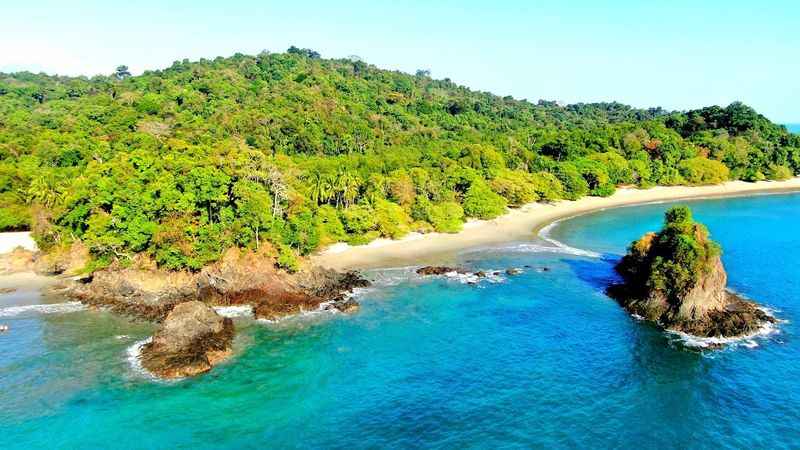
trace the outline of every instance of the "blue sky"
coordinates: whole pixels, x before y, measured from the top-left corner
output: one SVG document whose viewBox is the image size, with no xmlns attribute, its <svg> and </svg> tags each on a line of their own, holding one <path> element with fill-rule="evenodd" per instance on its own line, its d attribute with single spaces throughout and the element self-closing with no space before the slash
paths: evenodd
<svg viewBox="0 0 800 450">
<path fill-rule="evenodd" d="M 106 1 L 48 1 L 26 0 L 4 4 L 0 29 L 0 71 L 30 70 L 66 74 L 110 73 L 118 64 L 128 64 L 134 73 L 169 66 L 174 60 L 285 50 L 290 44 L 312 48 L 329 57 L 356 55 L 379 67 L 413 72 L 420 68 L 430 69 L 435 78 L 447 77 L 475 89 L 532 100 L 543 98 L 566 102 L 619 101 L 639 107 L 660 106 L 671 109 L 687 109 L 742 100 L 777 122 L 800 122 L 800 2 L 796 1 L 565 1 L 561 2 L 505 1 L 413 1 L 395 2 L 342 0 L 334 2 L 228 0 L 224 2 L 146 0 L 122 4 Z"/>
</svg>

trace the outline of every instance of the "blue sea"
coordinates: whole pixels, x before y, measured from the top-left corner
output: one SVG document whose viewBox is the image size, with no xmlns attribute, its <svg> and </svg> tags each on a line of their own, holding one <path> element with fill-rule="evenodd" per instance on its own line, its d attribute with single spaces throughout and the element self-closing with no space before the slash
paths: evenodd
<svg viewBox="0 0 800 450">
<path fill-rule="evenodd" d="M 696 218 L 706 224 L 723 247 L 731 288 L 768 306 L 783 321 L 774 331 L 712 350 L 632 318 L 604 294 L 604 287 L 615 278 L 612 268 L 630 241 L 659 226 L 668 203 L 608 210 L 560 222 L 546 230 L 546 240 L 467 251 L 448 262 L 486 270 L 524 267 L 523 275 L 493 277 L 474 286 L 456 278 L 419 279 L 408 267 L 369 272 L 376 286 L 358 294 L 363 309 L 356 315 L 311 314 L 271 324 L 237 318 L 236 358 L 201 377 L 170 383 L 153 381 L 135 365 L 136 344 L 151 334 L 154 327 L 83 308 L 58 297 L 46 298 L 32 288 L 0 296 L 0 321 L 12 329 L 0 337 L 0 448 L 344 448 L 794 448 L 800 447 L 800 341 L 796 341 L 800 314 L 800 194 L 691 201 Z"/>
<path fill-rule="evenodd" d="M 789 131 L 789 132 L 793 133 L 800 134 L 800 123 L 796 123 L 792 124 L 785 124 L 785 125 Z"/>
</svg>

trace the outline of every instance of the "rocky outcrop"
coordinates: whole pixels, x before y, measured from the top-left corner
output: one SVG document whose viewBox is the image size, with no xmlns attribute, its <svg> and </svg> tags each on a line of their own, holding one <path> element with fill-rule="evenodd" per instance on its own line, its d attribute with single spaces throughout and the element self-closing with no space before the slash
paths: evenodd
<svg viewBox="0 0 800 450">
<path fill-rule="evenodd" d="M 35 259 L 34 270 L 38 273 L 45 275 L 66 275 L 71 276 L 77 274 L 86 267 L 90 260 L 89 249 L 78 240 L 67 246 L 60 248 L 52 249 L 46 253 L 39 253 Z"/>
<path fill-rule="evenodd" d="M 169 313 L 154 335 L 151 341 L 143 347 L 140 358 L 143 367 L 155 375 L 164 378 L 180 378 L 194 376 L 209 371 L 212 367 L 231 355 L 234 327 L 231 319 L 220 317 L 210 306 L 198 301 L 191 301 L 178 304 Z"/>
<path fill-rule="evenodd" d="M 464 269 L 459 268 L 444 266 L 426 266 L 418 269 L 416 271 L 417 274 L 425 276 L 438 275 L 444 275 L 448 273 L 454 273 L 464 274 L 468 272 Z"/>
<path fill-rule="evenodd" d="M 35 257 L 35 253 L 21 247 L 17 247 L 10 252 L 2 255 L 0 255 L 0 275 L 7 274 L 32 271 L 34 269 Z"/>
<path fill-rule="evenodd" d="M 665 228 L 658 233 L 650 233 L 631 244 L 628 253 L 616 267 L 624 282 L 610 287 L 608 291 L 628 311 L 656 323 L 664 328 L 703 337 L 732 337 L 750 334 L 758 330 L 766 322 L 775 321 L 753 302 L 741 298 L 727 290 L 727 275 L 720 257 L 720 249 L 709 237 L 706 228 L 692 221 L 690 210 L 685 207 L 677 207 L 667 212 Z"/>
<path fill-rule="evenodd" d="M 319 309 L 322 303 L 336 303 L 355 287 L 365 287 L 369 283 L 354 272 L 341 273 L 324 269 L 311 269 L 291 274 L 276 269 L 272 257 L 231 248 L 220 261 L 206 267 L 198 273 L 164 271 L 143 263 L 127 269 L 112 268 L 96 272 L 82 283 L 74 284 L 68 294 L 87 304 L 106 307 L 118 312 L 153 321 L 162 321 L 175 305 L 194 299 L 213 306 L 253 305 L 255 317 L 272 320 L 306 311 Z"/>
<path fill-rule="evenodd" d="M 266 297 L 254 307 L 255 317 L 261 319 L 274 320 L 287 316 L 320 309 L 333 309 L 347 313 L 355 313 L 359 308 L 358 302 L 346 296 L 356 288 L 367 287 L 370 283 L 356 272 L 338 272 L 333 270 L 321 268 L 314 268 L 290 278 L 292 288 L 275 295 Z"/>
</svg>

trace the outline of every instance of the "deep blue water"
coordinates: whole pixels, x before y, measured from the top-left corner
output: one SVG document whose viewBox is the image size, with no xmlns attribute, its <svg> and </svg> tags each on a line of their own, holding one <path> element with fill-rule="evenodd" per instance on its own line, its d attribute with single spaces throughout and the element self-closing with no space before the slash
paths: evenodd
<svg viewBox="0 0 800 450">
<path fill-rule="evenodd" d="M 473 286 L 446 279 L 418 280 L 402 269 L 370 274 L 385 286 L 361 294 L 362 312 L 353 316 L 315 315 L 268 325 L 239 318 L 236 359 L 204 376 L 174 383 L 157 383 L 134 371 L 128 359 L 128 348 L 152 332 L 151 325 L 132 323 L 98 311 L 0 313 L 0 321 L 13 329 L 0 337 L 0 448 L 463 448 L 596 447 L 605 448 L 795 448 L 800 446 L 800 354 L 796 324 L 800 315 L 800 194 L 692 202 L 695 213 L 721 244 L 733 288 L 773 308 L 782 320 L 780 332 L 719 351 L 688 349 L 679 340 L 629 316 L 602 292 L 613 275 L 611 267 L 631 240 L 658 227 L 667 204 L 609 210 L 566 221 L 553 228 L 550 235 L 572 246 L 602 253 L 601 259 L 530 251 L 515 245 L 465 253 L 460 259 L 475 268 L 492 269 L 529 265 L 523 275 Z M 64 302 L 26 291 L 0 297 L 0 308 L 23 303 Z"/>
</svg>

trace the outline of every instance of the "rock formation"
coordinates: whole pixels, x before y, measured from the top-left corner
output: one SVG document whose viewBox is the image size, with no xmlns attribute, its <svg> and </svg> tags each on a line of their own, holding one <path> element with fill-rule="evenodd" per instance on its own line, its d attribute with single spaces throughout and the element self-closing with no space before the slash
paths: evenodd
<svg viewBox="0 0 800 450">
<path fill-rule="evenodd" d="M 623 279 L 623 283 L 609 288 L 609 294 L 618 300 L 625 309 L 657 324 L 666 329 L 679 331 L 702 337 L 730 337 L 750 334 L 767 322 L 774 322 L 773 318 L 760 309 L 755 303 L 741 298 L 726 290 L 727 276 L 721 260 L 719 246 L 709 239 L 708 231 L 703 225 L 693 222 L 689 207 L 675 207 L 666 212 L 665 227 L 658 233 L 649 233 L 632 243 L 627 254 L 615 268 Z"/>
<path fill-rule="evenodd" d="M 197 375 L 209 371 L 215 365 L 230 355 L 234 331 L 232 319 L 220 317 L 210 306 L 198 301 L 191 301 L 178 304 L 173 308 L 156 332 L 151 341 L 142 348 L 141 358 L 142 366 L 152 373 L 163 378 L 180 378 Z"/>
<path fill-rule="evenodd" d="M 445 266 L 426 266 L 418 269 L 416 271 L 417 274 L 425 276 L 438 275 L 444 275 L 448 273 L 454 273 L 464 274 L 468 272 L 464 269 Z"/>
<path fill-rule="evenodd" d="M 17 247 L 7 254 L 0 255 L 0 275 L 32 271 L 34 267 L 35 259 L 35 253 L 21 247 Z"/>
<path fill-rule="evenodd" d="M 219 262 L 209 265 L 198 273 L 162 271 L 145 262 L 138 263 L 126 269 L 112 268 L 95 272 L 92 276 L 73 286 L 68 294 L 87 304 L 109 308 L 113 311 L 153 321 L 162 321 L 175 305 L 192 300 L 198 300 L 213 306 L 252 305 L 256 318 L 277 319 L 286 316 L 317 309 L 324 303 L 340 304 L 346 293 L 357 287 L 365 287 L 370 283 L 354 272 L 339 273 L 331 270 L 315 268 L 291 274 L 276 269 L 272 257 L 231 248 Z M 354 307 L 350 303 L 345 309 L 352 312 Z"/>
</svg>

